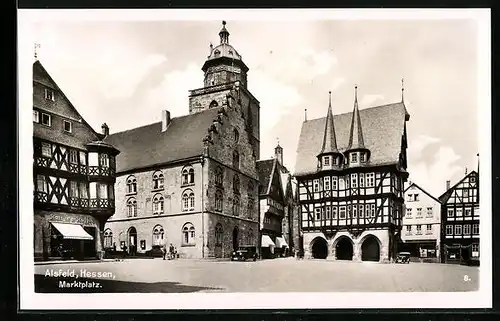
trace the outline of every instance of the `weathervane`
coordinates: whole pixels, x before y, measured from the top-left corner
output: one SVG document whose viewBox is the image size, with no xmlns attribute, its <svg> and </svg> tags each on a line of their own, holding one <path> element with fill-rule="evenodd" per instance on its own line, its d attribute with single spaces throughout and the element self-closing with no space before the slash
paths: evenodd
<svg viewBox="0 0 500 321">
<path fill-rule="evenodd" d="M 40 48 L 40 44 L 36 43 L 34 45 L 34 58 L 37 59 L 38 59 L 38 55 L 37 48 Z"/>
<path fill-rule="evenodd" d="M 402 78 L 401 80 L 401 84 L 402 100 L 400 101 L 404 102 L 404 78 Z"/>
</svg>

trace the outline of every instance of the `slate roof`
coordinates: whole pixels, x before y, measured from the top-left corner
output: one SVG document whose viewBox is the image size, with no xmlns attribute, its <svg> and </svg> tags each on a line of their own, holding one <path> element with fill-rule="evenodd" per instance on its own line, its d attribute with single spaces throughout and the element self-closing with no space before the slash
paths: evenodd
<svg viewBox="0 0 500 321">
<path fill-rule="evenodd" d="M 163 123 L 159 122 L 121 132 L 110 134 L 103 141 L 112 145 L 121 152 L 116 159 L 117 173 L 121 172 L 158 165 L 202 155 L 203 151 L 203 139 L 207 134 L 209 129 L 217 115 L 217 113 L 221 107 L 206 110 L 198 113 L 172 118 L 170 123 L 165 132 L 161 131 Z"/>
<path fill-rule="evenodd" d="M 363 109 L 359 111 L 361 122 L 363 126 L 364 145 L 371 153 L 369 165 L 373 166 L 377 165 L 394 164 L 398 163 L 405 123 L 405 119 L 409 116 L 403 103 L 399 102 L 380 106 Z M 294 176 L 298 176 L 317 173 L 317 156 L 320 152 L 322 148 L 326 116 L 322 118 L 304 121 L 302 127 L 297 150 L 297 157 Z M 334 115 L 334 125 L 336 133 L 337 147 L 341 152 L 345 151 L 349 140 L 352 117 L 352 112 Z"/>
<path fill-rule="evenodd" d="M 270 186 L 272 179 L 273 170 L 277 162 L 277 159 L 270 159 L 266 160 L 260 160 L 256 162 L 257 171 L 259 176 L 259 195 L 267 195 L 269 191 Z"/>
</svg>

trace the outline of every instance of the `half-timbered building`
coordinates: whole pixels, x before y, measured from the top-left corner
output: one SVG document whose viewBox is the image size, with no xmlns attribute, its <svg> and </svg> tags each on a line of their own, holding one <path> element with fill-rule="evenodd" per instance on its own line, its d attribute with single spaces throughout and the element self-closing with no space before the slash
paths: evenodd
<svg viewBox="0 0 500 321">
<path fill-rule="evenodd" d="M 480 237 L 479 229 L 480 219 L 480 214 L 479 201 L 480 197 L 479 188 L 479 176 L 477 171 L 472 171 L 453 186 L 449 188 L 449 180 L 447 183 L 447 189 L 445 193 L 438 198 L 442 204 L 441 226 L 442 262 L 447 263 L 471 263 L 473 260 L 478 262 L 480 255 L 479 247 Z"/>
<path fill-rule="evenodd" d="M 406 152 L 407 145 L 406 130 L 406 122 L 410 118 L 403 101 L 396 103 L 359 110 L 356 87 L 353 112 L 333 116 L 331 94 L 326 117 L 303 122 L 299 141 L 295 173 L 298 183 L 298 194 L 300 206 L 300 217 L 305 257 L 356 260 L 388 261 L 393 257 L 400 238 L 403 204 L 403 184 L 408 178 Z"/>
<path fill-rule="evenodd" d="M 412 257 L 428 262 L 439 262 L 440 256 L 441 224 L 441 202 L 424 189 L 415 183 L 411 183 L 405 191 L 405 210 L 403 213 L 403 227 L 401 235 L 402 243 L 399 251 L 407 251 L 411 253 Z"/>
<path fill-rule="evenodd" d="M 111 145 L 102 141 L 106 136 L 109 130 L 106 124 L 102 125 L 103 134 L 95 132 L 79 113 L 38 60 L 33 65 L 33 148 L 34 218 L 34 254 L 36 260 L 65 257 L 73 257 L 79 259 L 91 257 L 100 258 L 103 252 L 103 231 L 105 223 L 115 210 L 114 186 L 115 182 L 115 158 L 119 151 Z"/>
<path fill-rule="evenodd" d="M 247 68 L 238 52 L 229 43 L 229 34 L 223 21 L 219 46 L 210 46 L 210 53 L 202 68 L 205 78 L 203 87 L 189 91 L 189 114 L 172 118 L 167 110 L 162 112 L 162 121 L 110 135 L 104 140 L 118 147 L 122 153 L 117 157 L 116 214 L 107 222 L 105 234 L 110 244 L 117 243 L 117 250 L 126 251 L 133 255 L 154 255 L 165 244 L 175 246 L 180 258 L 214 258 L 229 257 L 236 248 L 243 245 L 258 246 L 259 225 L 258 192 L 259 179 L 256 170 L 256 161 L 259 156 L 259 103 L 247 88 Z"/>
</svg>

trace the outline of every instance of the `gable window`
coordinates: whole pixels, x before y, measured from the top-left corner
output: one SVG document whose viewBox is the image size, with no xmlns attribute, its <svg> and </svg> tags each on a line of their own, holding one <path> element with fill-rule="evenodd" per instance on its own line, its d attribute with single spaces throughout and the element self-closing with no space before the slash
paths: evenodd
<svg viewBox="0 0 500 321">
<path fill-rule="evenodd" d="M 464 189 L 463 192 L 463 197 L 466 198 L 469 196 L 469 190 L 468 189 Z"/>
<path fill-rule="evenodd" d="M 182 229 L 183 239 L 183 245 L 193 245 L 195 242 L 195 229 L 192 223 L 185 223 Z"/>
<path fill-rule="evenodd" d="M 353 188 L 357 188 L 358 184 L 357 175 L 356 173 L 352 174 L 351 175 L 351 187 Z"/>
<path fill-rule="evenodd" d="M 41 119 L 41 123 L 46 126 L 51 126 L 51 115 L 43 113 L 42 114 Z"/>
<path fill-rule="evenodd" d="M 109 228 L 104 231 L 104 248 L 111 248 L 113 247 L 112 243 L 113 244 L 112 240 L 113 238 L 113 234 L 111 230 Z"/>
<path fill-rule="evenodd" d="M 470 182 L 472 182 L 472 183 L 476 181 L 476 177 L 473 175 L 471 176 L 470 177 Z"/>
<path fill-rule="evenodd" d="M 329 191 L 330 189 L 330 177 L 328 176 L 326 177 L 324 177 L 324 189 L 325 191 Z"/>
<path fill-rule="evenodd" d="M 407 218 L 411 218 L 412 216 L 412 208 L 407 208 L 406 211 L 406 216 Z"/>
<path fill-rule="evenodd" d="M 433 208 L 431 207 L 427 207 L 427 217 L 433 217 Z"/>
<path fill-rule="evenodd" d="M 164 234 L 164 230 L 162 226 L 160 225 L 156 225 L 153 230 L 153 245 L 159 246 L 163 245 Z"/>
<path fill-rule="evenodd" d="M 64 120 L 63 122 L 64 124 L 64 131 L 70 133 L 72 132 L 72 123 L 69 121 Z"/>
<path fill-rule="evenodd" d="M 129 176 L 127 179 L 127 193 L 136 193 L 137 191 L 137 182 L 135 177 L 133 176 Z"/>
<path fill-rule="evenodd" d="M 408 202 L 412 202 L 413 200 L 413 194 L 407 194 L 407 200 Z"/>
<path fill-rule="evenodd" d="M 191 190 L 185 190 L 182 196 L 182 211 L 193 211 L 195 207 L 195 201 L 194 192 Z"/>
<path fill-rule="evenodd" d="M 315 179 L 313 182 L 313 191 L 315 192 L 319 192 L 319 179 Z"/>
<path fill-rule="evenodd" d="M 47 143 L 42 143 L 42 156 L 49 157 L 53 156 L 52 155 L 52 153 L 51 144 Z"/>
<path fill-rule="evenodd" d="M 414 200 L 415 201 L 419 201 L 419 194 L 414 194 L 413 198 L 414 197 L 413 201 Z"/>
<path fill-rule="evenodd" d="M 416 217 L 419 218 L 423 217 L 422 216 L 422 208 L 417 208 L 417 213 Z"/>
<path fill-rule="evenodd" d="M 55 100 L 55 94 L 53 90 L 46 88 L 44 90 L 44 96 L 46 100 L 56 101 Z"/>
<path fill-rule="evenodd" d="M 346 207 L 344 206 L 340 206 L 339 214 L 339 218 L 341 219 L 345 219 L 346 217 Z"/>
<path fill-rule="evenodd" d="M 447 217 L 454 217 L 454 210 L 452 209 L 448 209 L 447 212 Z"/>
<path fill-rule="evenodd" d="M 218 166 L 215 171 L 215 185 L 222 187 L 223 185 L 223 171 L 221 167 L 219 166 Z"/>
<path fill-rule="evenodd" d="M 162 189 L 164 186 L 164 176 L 162 172 L 160 171 L 158 171 L 153 174 L 153 189 Z"/>
<path fill-rule="evenodd" d="M 464 235 L 470 235 L 471 233 L 471 225 L 469 224 L 465 224 L 467 225 L 464 225 L 463 231 Z"/>
<path fill-rule="evenodd" d="M 431 224 L 427 224 L 426 227 L 427 232 L 431 232 L 432 230 L 432 225 Z"/>
<path fill-rule="evenodd" d="M 462 217 L 463 211 L 463 209 L 461 208 L 457 208 L 456 211 L 456 216 L 458 217 Z"/>
<path fill-rule="evenodd" d="M 239 169 L 239 161 L 240 163 L 239 153 L 237 151 L 233 151 L 233 167 L 237 169 Z"/>
<path fill-rule="evenodd" d="M 220 246 L 222 245 L 223 235 L 223 229 L 221 224 L 219 223 L 218 222 L 215 228 L 215 244 L 216 246 Z"/>
<path fill-rule="evenodd" d="M 33 122 L 38 123 L 39 123 L 39 112 L 37 110 L 33 110 Z"/>
<path fill-rule="evenodd" d="M 461 235 L 462 233 L 462 226 L 460 225 L 455 225 L 455 235 Z"/>
<path fill-rule="evenodd" d="M 371 187 L 375 186 L 375 174 L 373 173 L 366 173 L 365 178 L 366 183 L 366 187 Z"/>
<path fill-rule="evenodd" d="M 223 204 L 223 195 L 221 191 L 216 191 L 215 196 L 215 210 L 221 212 L 222 212 Z"/>
<path fill-rule="evenodd" d="M 453 226 L 451 225 L 446 225 L 446 235 L 453 235 Z"/>
<path fill-rule="evenodd" d="M 357 153 L 352 153 L 351 156 L 351 163 L 357 163 Z"/>
<path fill-rule="evenodd" d="M 184 168 L 182 172 L 182 185 L 187 185 L 194 184 L 194 169 L 189 167 L 190 168 Z"/>
<path fill-rule="evenodd" d="M 164 199 L 162 195 L 160 194 L 156 194 L 153 198 L 153 214 L 155 215 L 159 215 L 164 213 Z"/>
<path fill-rule="evenodd" d="M 127 202 L 127 209 L 128 217 L 137 217 L 137 203 L 135 198 L 130 198 Z"/>
<path fill-rule="evenodd" d="M 472 234 L 474 235 L 478 235 L 479 233 L 479 224 L 473 224 L 472 229 Z"/>
</svg>

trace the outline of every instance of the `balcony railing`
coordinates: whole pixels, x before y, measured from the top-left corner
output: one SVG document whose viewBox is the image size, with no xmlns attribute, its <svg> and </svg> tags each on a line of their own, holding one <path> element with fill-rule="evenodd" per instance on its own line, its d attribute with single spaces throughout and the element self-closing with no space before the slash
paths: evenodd
<svg viewBox="0 0 500 321">
<path fill-rule="evenodd" d="M 89 166 L 88 176 L 111 176 L 115 174 L 115 170 L 109 167 L 93 166 Z"/>
<path fill-rule="evenodd" d="M 113 208 L 114 206 L 114 200 L 110 199 L 102 199 L 92 198 L 94 199 L 90 199 L 90 208 Z"/>
</svg>

